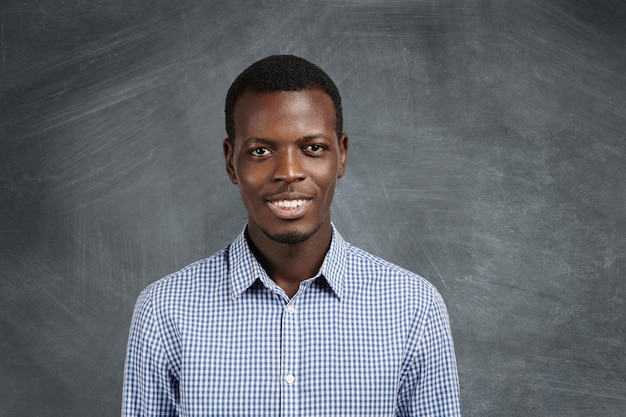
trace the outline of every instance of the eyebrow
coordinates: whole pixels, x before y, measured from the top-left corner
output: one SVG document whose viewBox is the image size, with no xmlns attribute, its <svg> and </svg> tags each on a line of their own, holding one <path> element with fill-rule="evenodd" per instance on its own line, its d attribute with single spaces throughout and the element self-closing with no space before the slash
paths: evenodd
<svg viewBox="0 0 626 417">
<path fill-rule="evenodd" d="M 303 141 L 314 139 L 323 139 L 326 137 L 321 133 L 316 134 L 306 135 L 301 138 L 301 140 L 305 140 Z"/>
<path fill-rule="evenodd" d="M 258 137 L 251 137 L 251 138 L 246 139 L 244 143 L 247 145 L 255 143 L 270 144 L 274 143 L 273 142 L 272 140 L 266 138 Z"/>
<path fill-rule="evenodd" d="M 269 138 L 259 137 L 252 137 L 247 139 L 244 143 L 248 145 L 256 143 L 267 144 L 272 144 L 275 142 Z M 306 141 L 316 139 L 324 139 L 325 135 L 321 133 L 313 134 L 303 136 L 297 139 L 297 141 Z"/>
</svg>

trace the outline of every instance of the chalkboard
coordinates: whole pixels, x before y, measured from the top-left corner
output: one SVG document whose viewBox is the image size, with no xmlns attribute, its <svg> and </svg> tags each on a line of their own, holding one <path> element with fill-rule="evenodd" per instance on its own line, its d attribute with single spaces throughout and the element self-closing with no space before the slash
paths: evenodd
<svg viewBox="0 0 626 417">
<path fill-rule="evenodd" d="M 624 1 L 558 0 L 532 1 L 228 1 L 2 1 L 0 14 L 0 416 L 110 416 L 119 414 L 125 346 L 134 302 L 142 287 L 228 245 L 245 224 L 246 214 L 235 187 L 226 178 L 222 153 L 224 96 L 231 81 L 246 65 L 273 53 L 293 53 L 317 63 L 335 79 L 344 97 L 345 127 L 351 142 L 346 176 L 340 180 L 333 208 L 333 222 L 349 242 L 424 276 L 439 289 L 448 306 L 457 353 L 464 416 L 623 416 L 626 412 L 626 10 Z"/>
</svg>

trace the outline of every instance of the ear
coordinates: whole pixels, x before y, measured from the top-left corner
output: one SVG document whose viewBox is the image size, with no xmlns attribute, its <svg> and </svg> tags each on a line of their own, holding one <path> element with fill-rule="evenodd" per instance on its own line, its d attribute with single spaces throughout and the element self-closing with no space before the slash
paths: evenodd
<svg viewBox="0 0 626 417">
<path fill-rule="evenodd" d="M 226 169 L 228 175 L 230 179 L 233 184 L 238 184 L 233 163 L 234 145 L 230 139 L 226 138 L 223 142 L 223 150 L 225 159 Z"/>
<path fill-rule="evenodd" d="M 341 178 L 344 175 L 349 141 L 347 134 L 342 133 L 338 143 L 339 145 L 339 149 L 340 155 L 338 175 L 337 178 Z"/>
</svg>

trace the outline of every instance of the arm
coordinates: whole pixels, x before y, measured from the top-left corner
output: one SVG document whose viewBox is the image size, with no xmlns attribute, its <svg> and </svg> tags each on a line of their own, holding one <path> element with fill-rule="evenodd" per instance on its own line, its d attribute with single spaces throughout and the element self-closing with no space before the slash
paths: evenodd
<svg viewBox="0 0 626 417">
<path fill-rule="evenodd" d="M 153 309 L 151 288 L 149 287 L 140 294 L 136 304 L 131 325 L 127 350 L 124 380 L 122 411 L 122 417 L 131 417 L 148 416 L 152 417 L 167 416 L 177 416 L 176 407 L 178 400 L 178 383 L 173 373 L 165 351 L 158 324 Z"/>
<path fill-rule="evenodd" d="M 416 319 L 412 325 L 408 343 L 407 356 L 403 365 L 398 398 L 398 416 L 437 416 L 456 417 L 461 416 L 458 380 L 455 355 L 447 311 L 440 294 L 435 293 L 428 310 L 423 317 Z"/>
</svg>

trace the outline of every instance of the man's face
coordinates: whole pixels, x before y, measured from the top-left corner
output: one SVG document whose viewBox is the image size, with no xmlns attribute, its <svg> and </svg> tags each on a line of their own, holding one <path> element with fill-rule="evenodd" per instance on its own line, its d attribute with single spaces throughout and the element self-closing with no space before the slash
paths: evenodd
<svg viewBox="0 0 626 417">
<path fill-rule="evenodd" d="M 258 92 L 247 90 L 237 98 L 234 110 L 234 121 L 236 137 L 232 144 L 227 140 L 223 141 L 228 175 L 232 182 L 238 185 L 242 199 L 249 216 L 248 229 L 251 236 L 259 236 L 258 231 L 275 241 L 283 243 L 298 243 L 306 240 L 323 227 L 330 228 L 330 207 L 334 193 L 336 180 L 342 176 L 344 172 L 348 140 L 345 134 L 338 138 L 335 130 L 336 118 L 332 99 L 321 89 L 309 89 L 295 92 Z"/>
</svg>

